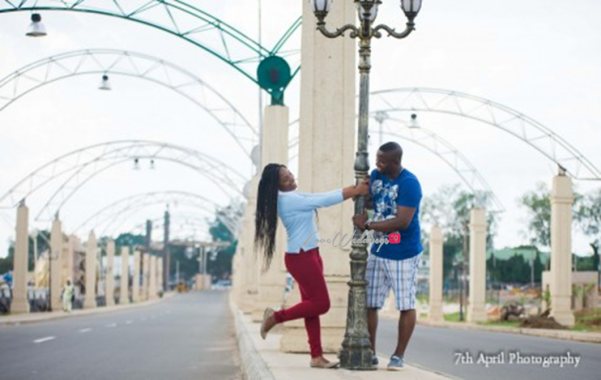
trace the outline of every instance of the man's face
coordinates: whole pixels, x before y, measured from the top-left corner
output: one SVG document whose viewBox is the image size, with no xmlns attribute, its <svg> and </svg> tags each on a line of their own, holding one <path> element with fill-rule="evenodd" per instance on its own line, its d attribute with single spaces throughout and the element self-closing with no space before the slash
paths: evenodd
<svg viewBox="0 0 601 380">
<path fill-rule="evenodd" d="M 389 175 L 395 173 L 399 169 L 400 165 L 400 160 L 398 160 L 398 153 L 393 151 L 389 152 L 383 152 L 378 150 L 376 157 L 376 165 L 377 169 L 381 174 L 385 175 Z"/>
<path fill-rule="evenodd" d="M 281 167 L 279 171 L 279 190 L 284 191 L 291 191 L 296 190 L 297 186 L 294 175 L 290 172 L 290 170 L 285 167 Z"/>
</svg>

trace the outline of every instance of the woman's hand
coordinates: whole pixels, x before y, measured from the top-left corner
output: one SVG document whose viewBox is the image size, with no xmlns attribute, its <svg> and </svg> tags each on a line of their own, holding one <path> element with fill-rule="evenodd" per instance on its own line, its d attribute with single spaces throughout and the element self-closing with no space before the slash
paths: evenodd
<svg viewBox="0 0 601 380">
<path fill-rule="evenodd" d="M 369 195 L 369 180 L 364 180 L 364 181 L 355 186 L 357 192 L 356 196 L 363 195 Z"/>
</svg>

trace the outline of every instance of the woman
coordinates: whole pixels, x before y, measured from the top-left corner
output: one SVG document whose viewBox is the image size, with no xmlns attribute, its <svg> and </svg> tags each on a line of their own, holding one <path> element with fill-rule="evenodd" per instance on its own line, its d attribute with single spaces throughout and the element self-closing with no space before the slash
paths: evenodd
<svg viewBox="0 0 601 380">
<path fill-rule="evenodd" d="M 71 312 L 72 308 L 72 304 L 74 292 L 74 288 L 69 279 L 68 279 L 64 287 L 62 296 L 63 310 L 63 311 L 67 312 Z"/>
<path fill-rule="evenodd" d="M 334 368 L 339 364 L 325 359 L 322 352 L 319 316 L 329 311 L 330 302 L 323 271 L 323 265 L 318 246 L 319 237 L 315 222 L 316 208 L 331 206 L 342 202 L 347 199 L 368 194 L 368 186 L 366 182 L 330 192 L 314 194 L 296 192 L 297 186 L 294 176 L 283 164 L 269 164 L 264 168 L 258 190 L 256 215 L 255 246 L 264 250 L 266 269 L 270 265 L 275 247 L 277 216 L 279 215 L 286 229 L 288 238 L 285 259 L 286 268 L 298 285 L 301 293 L 301 302 L 289 308 L 275 312 L 270 308 L 266 308 L 261 326 L 261 335 L 264 340 L 267 332 L 277 324 L 296 319 L 304 318 L 311 352 L 311 367 L 322 368 Z"/>
</svg>

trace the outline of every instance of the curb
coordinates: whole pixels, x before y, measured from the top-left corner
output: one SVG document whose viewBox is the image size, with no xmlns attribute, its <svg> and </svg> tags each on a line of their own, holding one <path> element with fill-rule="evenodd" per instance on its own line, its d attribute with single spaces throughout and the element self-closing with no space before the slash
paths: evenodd
<svg viewBox="0 0 601 380">
<path fill-rule="evenodd" d="M 54 315 L 49 315 L 45 312 L 33 313 L 18 314 L 0 318 L 0 327 L 5 326 L 13 326 L 59 320 L 69 318 L 101 314 L 106 313 L 123 311 L 138 307 L 154 305 L 172 297 L 176 295 L 173 291 L 165 294 L 160 299 L 138 303 L 119 306 L 101 307 L 90 309 L 77 310 L 70 313 L 58 312 Z M 27 317 L 19 321 L 19 316 Z M 2 319 L 7 318 L 7 320 Z"/>
<path fill-rule="evenodd" d="M 236 333 L 240 355 L 243 378 L 246 380 L 275 380 L 273 375 L 260 355 L 248 335 L 249 334 L 241 320 L 241 313 L 234 304 L 232 299 L 230 296 L 230 308 L 234 317 Z"/>
<path fill-rule="evenodd" d="M 436 322 L 425 320 L 418 320 L 417 323 L 421 325 L 434 327 L 449 328 L 467 330 L 475 330 L 493 332 L 508 333 L 556 339 L 575 341 L 589 343 L 601 344 L 601 333 L 591 333 L 563 330 L 537 329 L 521 328 L 497 326 L 487 326 L 470 323 L 440 322 Z"/>
</svg>

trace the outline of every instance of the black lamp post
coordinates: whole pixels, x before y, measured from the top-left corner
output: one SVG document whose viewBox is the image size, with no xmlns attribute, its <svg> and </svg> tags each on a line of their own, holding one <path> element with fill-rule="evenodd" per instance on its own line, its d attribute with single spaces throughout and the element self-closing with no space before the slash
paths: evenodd
<svg viewBox="0 0 601 380">
<path fill-rule="evenodd" d="M 325 19 L 331 8 L 333 0 L 311 0 L 314 13 L 317 18 L 317 28 L 326 38 L 335 38 L 344 35 L 345 31 L 350 31 L 350 37 L 359 39 L 359 69 L 360 77 L 359 114 L 357 138 L 357 150 L 354 166 L 356 182 L 362 182 L 369 170 L 367 146 L 368 142 L 369 95 L 369 75 L 371 67 L 370 59 L 371 53 L 371 37 L 381 38 L 383 29 L 390 36 L 400 39 L 407 37 L 415 28 L 414 20 L 421 7 L 422 0 L 400 0 L 401 7 L 408 20 L 404 31 L 399 33 L 392 28 L 382 24 L 373 26 L 381 0 L 355 0 L 359 19 L 359 27 L 352 24 L 345 25 L 333 32 L 327 31 Z M 358 370 L 369 370 L 376 369 L 371 366 L 373 354 L 367 329 L 366 294 L 366 284 L 365 277 L 367 254 L 367 244 L 363 243 L 352 244 L 351 259 L 351 279 L 349 283 L 349 301 L 345 334 L 340 355 L 340 363 L 343 368 Z M 355 214 L 362 214 L 365 207 L 365 196 L 360 196 L 355 201 Z M 354 239 L 359 239 L 362 233 L 356 226 L 354 232 Z"/>
</svg>

